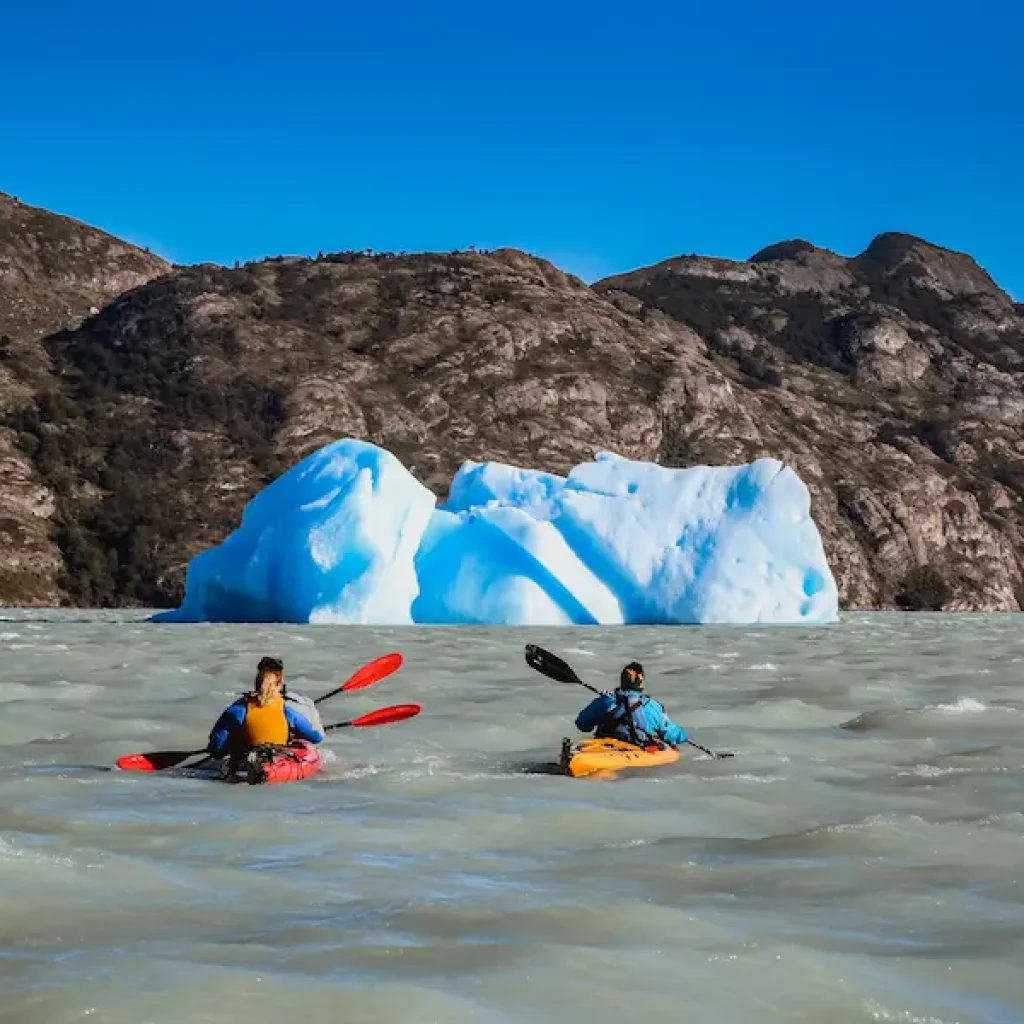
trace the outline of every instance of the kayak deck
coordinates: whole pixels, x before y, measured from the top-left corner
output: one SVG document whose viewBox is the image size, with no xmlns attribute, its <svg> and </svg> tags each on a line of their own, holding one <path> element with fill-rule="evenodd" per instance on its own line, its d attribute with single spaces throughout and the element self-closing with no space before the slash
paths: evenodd
<svg viewBox="0 0 1024 1024">
<path fill-rule="evenodd" d="M 298 781 L 316 774 L 321 770 L 323 761 L 317 746 L 304 740 L 295 740 L 286 746 L 257 748 L 250 752 L 240 766 L 242 779 L 250 784 L 272 784 Z"/>
<path fill-rule="evenodd" d="M 238 761 L 232 774 L 225 774 L 228 762 L 210 759 L 175 772 L 186 777 L 231 783 L 266 784 L 273 784 L 299 781 L 319 773 L 323 766 L 323 759 L 317 746 L 304 740 L 296 740 L 284 747 L 271 747 L 260 749 L 250 765 L 248 758 Z"/>
<path fill-rule="evenodd" d="M 563 740 L 561 763 L 562 773 L 574 777 L 581 777 L 599 775 L 603 777 L 615 777 L 604 773 L 614 773 L 623 769 L 646 768 L 669 764 L 679 760 L 680 754 L 678 750 L 670 746 L 642 748 L 620 740 L 608 738 L 588 738 L 573 744 L 568 738 Z"/>
</svg>

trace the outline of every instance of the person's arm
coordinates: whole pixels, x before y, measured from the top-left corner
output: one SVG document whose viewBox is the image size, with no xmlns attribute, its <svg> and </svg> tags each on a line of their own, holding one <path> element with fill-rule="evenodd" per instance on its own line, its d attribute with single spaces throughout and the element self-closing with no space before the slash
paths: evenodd
<svg viewBox="0 0 1024 1024">
<path fill-rule="evenodd" d="M 615 706 L 615 698 L 609 694 L 602 694 L 597 697 L 579 713 L 575 721 L 576 728 L 583 732 L 588 732 L 596 728 L 604 718 Z"/>
<path fill-rule="evenodd" d="M 210 734 L 207 749 L 210 755 L 217 758 L 225 756 L 229 744 L 244 722 L 245 712 L 245 703 L 240 701 L 229 706 L 221 715 Z"/>
<path fill-rule="evenodd" d="M 311 743 L 318 744 L 324 740 L 325 734 L 319 731 L 292 705 L 285 703 L 285 716 L 289 726 L 290 735 L 307 741 Z"/>
<path fill-rule="evenodd" d="M 688 734 L 684 729 L 673 722 L 663 707 L 659 704 L 659 708 L 661 715 L 661 723 L 658 732 L 661 739 L 675 748 L 682 745 L 686 742 Z"/>
<path fill-rule="evenodd" d="M 289 690 L 286 699 L 286 707 L 292 707 L 311 724 L 315 731 L 324 733 L 324 726 L 314 700 L 305 694 Z"/>
</svg>

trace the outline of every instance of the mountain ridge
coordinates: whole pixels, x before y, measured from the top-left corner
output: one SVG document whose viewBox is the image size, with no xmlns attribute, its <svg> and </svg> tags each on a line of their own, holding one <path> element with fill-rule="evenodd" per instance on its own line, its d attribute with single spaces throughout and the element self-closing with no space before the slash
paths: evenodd
<svg viewBox="0 0 1024 1024">
<path fill-rule="evenodd" d="M 971 257 L 890 232 L 849 258 L 795 239 L 767 246 L 746 262 L 685 255 L 588 285 L 519 250 L 411 254 L 336 253 L 314 257 L 273 257 L 239 266 L 130 264 L 142 279 L 81 318 L 74 316 L 20 343 L 19 353 L 0 361 L 0 412 L 21 482 L 1 484 L 9 542 L 0 562 L 0 602 L 169 605 L 178 601 L 188 558 L 230 532 L 246 500 L 278 472 L 329 439 L 351 434 L 388 447 L 440 493 L 463 459 L 494 459 L 559 472 L 603 449 L 671 465 L 746 461 L 764 454 L 783 459 L 804 477 L 845 607 L 1020 608 L 1022 601 L 1024 466 L 1024 314 Z M 33 564 L 19 535 L 35 544 Z"/>
<path fill-rule="evenodd" d="M 57 579 L 64 566 L 50 529 L 55 508 L 54 496 L 20 446 L 8 423 L 50 380 L 51 369 L 42 339 L 56 330 L 73 327 L 117 296 L 172 269 L 166 261 L 79 221 L 25 204 L 13 197 L 0 192 L 0 481 L 0 603 L 52 604 L 62 598 Z"/>
</svg>

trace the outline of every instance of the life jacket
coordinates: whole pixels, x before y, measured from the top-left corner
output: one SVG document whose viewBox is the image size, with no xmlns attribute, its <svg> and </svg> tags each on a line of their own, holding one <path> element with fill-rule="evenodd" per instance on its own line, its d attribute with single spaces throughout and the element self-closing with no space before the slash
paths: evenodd
<svg viewBox="0 0 1024 1024">
<path fill-rule="evenodd" d="M 658 739 L 647 730 L 647 722 L 644 708 L 650 698 L 643 694 L 632 691 L 615 690 L 616 704 L 608 713 L 595 731 L 595 736 L 599 738 L 613 738 L 642 747 L 659 744 Z"/>
<path fill-rule="evenodd" d="M 285 713 L 285 705 L 282 699 L 275 700 L 265 706 L 260 705 L 251 696 L 247 701 L 243 730 L 244 741 L 247 748 L 267 744 L 283 745 L 287 743 L 289 738 L 289 728 Z"/>
</svg>

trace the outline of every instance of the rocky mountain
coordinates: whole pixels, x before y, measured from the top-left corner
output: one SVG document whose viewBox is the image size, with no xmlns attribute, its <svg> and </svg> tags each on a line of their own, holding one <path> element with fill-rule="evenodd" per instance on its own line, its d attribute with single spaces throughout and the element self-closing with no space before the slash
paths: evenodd
<svg viewBox="0 0 1024 1024">
<path fill-rule="evenodd" d="M 590 286 L 518 251 L 397 256 L 345 253 L 311 259 L 279 258 L 239 267 L 157 268 L 83 321 L 52 326 L 30 353 L 0 363 L 6 386 L 5 422 L 27 475 L 53 501 L 50 529 L 62 596 L 73 603 L 177 603 L 189 557 L 229 532 L 248 498 L 284 467 L 338 435 L 361 436 L 393 450 L 428 485 L 441 493 L 461 460 L 493 458 L 561 472 L 602 448 L 671 465 L 730 462 L 771 454 L 792 464 L 812 488 L 814 509 L 846 607 L 1018 608 L 1023 597 L 1022 575 L 1024 314 L 971 259 L 905 236 L 884 235 L 853 260 L 796 241 L 773 246 L 744 263 L 688 256 Z M 40 568 L 37 579 L 9 574 L 2 598 L 12 604 L 47 592 L 54 576 Z M 11 501 L 7 474 L 0 485 L 9 530 L 47 523 L 41 497 L 34 511 Z"/>
<path fill-rule="evenodd" d="M 849 260 L 802 241 L 785 242 L 759 252 L 744 264 L 689 256 L 599 283 L 596 290 L 624 310 L 643 317 L 655 310 L 695 329 L 706 343 L 707 353 L 732 381 L 731 394 L 719 392 L 700 419 L 681 417 L 681 461 L 727 462 L 772 452 L 794 466 L 811 488 L 815 513 L 846 607 L 902 606 L 959 609 L 1017 609 L 1024 595 L 1021 583 L 1021 500 L 1024 495 L 1024 313 L 972 259 L 903 234 L 878 236 L 860 256 Z"/>
<path fill-rule="evenodd" d="M 55 496 L 11 431 L 8 424 L 52 384 L 52 369 L 43 338 L 55 331 L 77 326 L 111 299 L 170 270 L 165 261 L 85 224 L 25 204 L 0 192 L 0 604 L 54 604 L 63 596 L 57 580 L 63 569 L 63 559 L 54 538 Z"/>
</svg>

